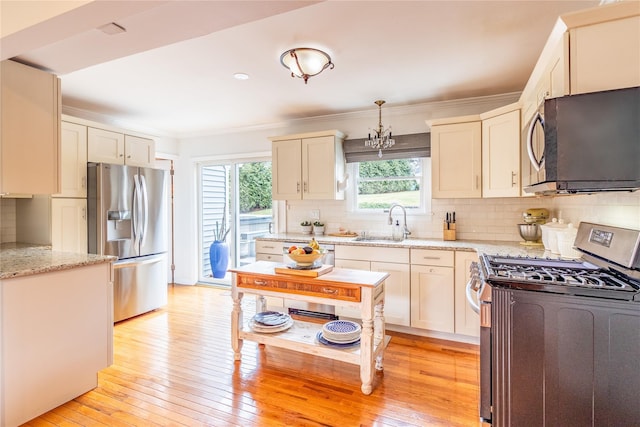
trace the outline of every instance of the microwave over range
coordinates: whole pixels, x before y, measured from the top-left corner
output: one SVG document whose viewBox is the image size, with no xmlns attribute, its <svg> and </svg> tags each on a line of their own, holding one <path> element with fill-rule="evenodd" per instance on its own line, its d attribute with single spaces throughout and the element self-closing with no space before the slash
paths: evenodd
<svg viewBox="0 0 640 427">
<path fill-rule="evenodd" d="M 633 191 L 640 188 L 640 87 L 629 88 L 547 99 L 531 121 L 526 132 L 526 151 L 528 155 L 523 161 L 525 192 L 540 194 L 558 194 L 589 193 L 607 191 Z"/>
</svg>

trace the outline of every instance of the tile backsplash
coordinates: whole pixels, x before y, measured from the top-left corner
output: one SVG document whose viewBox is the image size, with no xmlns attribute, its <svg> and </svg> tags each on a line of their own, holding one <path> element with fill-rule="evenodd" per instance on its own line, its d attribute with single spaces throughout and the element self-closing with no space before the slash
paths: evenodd
<svg viewBox="0 0 640 427">
<path fill-rule="evenodd" d="M 0 243 L 12 242 L 16 242 L 16 203 L 15 199 L 10 199 L 0 198 Z"/>
<path fill-rule="evenodd" d="M 628 193 L 602 193 L 590 195 L 579 195 L 547 197 L 473 199 L 432 199 L 431 213 L 425 214 L 408 215 L 407 221 L 413 237 L 432 239 L 442 239 L 442 225 L 446 212 L 456 211 L 457 240 L 472 240 L 517 241 L 521 240 L 516 225 L 522 222 L 522 213 L 529 208 L 545 208 L 549 210 L 551 218 L 556 217 L 575 224 L 584 221 L 599 223 L 627 228 L 640 229 L 640 192 Z M 388 214 L 366 215 L 349 212 L 345 201 L 289 201 L 287 205 L 287 232 L 300 232 L 300 222 L 305 219 L 311 219 L 309 215 L 311 210 L 320 210 L 320 218 L 325 224 L 325 233 L 337 232 L 340 227 L 359 233 L 365 231 L 373 234 L 391 235 L 391 227 L 387 222 Z M 402 211 L 393 211 L 393 217 L 402 223 Z"/>
</svg>

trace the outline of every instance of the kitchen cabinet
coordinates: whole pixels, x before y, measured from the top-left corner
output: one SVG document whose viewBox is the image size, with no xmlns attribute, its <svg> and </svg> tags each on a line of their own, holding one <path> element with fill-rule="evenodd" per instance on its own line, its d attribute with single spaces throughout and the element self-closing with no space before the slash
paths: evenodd
<svg viewBox="0 0 640 427">
<path fill-rule="evenodd" d="M 440 119 L 428 122 L 431 128 L 432 187 L 432 198 L 480 198 L 482 194 L 482 175 L 481 122 L 479 116 L 468 116 L 450 119 Z"/>
<path fill-rule="evenodd" d="M 88 253 L 87 228 L 87 200 L 82 198 L 52 198 L 51 203 L 51 214 L 52 230 L 51 243 L 53 250 L 67 252 Z"/>
<path fill-rule="evenodd" d="M 60 191 L 60 128 L 61 106 L 60 79 L 53 74 L 9 60 L 0 62 L 0 108 L 1 112 L 0 165 L 0 193 L 37 194 L 52 194 Z"/>
<path fill-rule="evenodd" d="M 411 249 L 411 327 L 440 332 L 455 333 L 455 315 L 454 264 L 454 252 L 442 250 Z"/>
<path fill-rule="evenodd" d="M 155 162 L 155 145 L 152 139 L 138 137 L 108 130 L 88 127 L 88 162 L 105 163 L 145 167 L 153 167 Z"/>
<path fill-rule="evenodd" d="M 386 324 L 410 326 L 410 307 L 411 293 L 409 261 L 409 248 L 392 248 L 370 247 L 343 245 L 335 245 L 335 268 L 343 268 L 390 273 L 385 282 L 385 298 L 384 307 Z M 336 307 L 336 315 L 353 318 L 359 318 L 360 314 L 357 309 L 348 307 Z"/>
<path fill-rule="evenodd" d="M 632 16 L 626 18 L 577 27 L 569 29 L 569 41 L 571 94 L 576 94 L 640 86 L 640 16 Z M 636 2 L 636 11 L 640 10 Z"/>
<path fill-rule="evenodd" d="M 342 146 L 344 135 L 339 131 L 334 130 L 328 131 L 269 138 L 272 142 L 272 200 L 344 200 L 344 189 L 338 187 L 338 182 L 344 178 L 345 168 L 344 154 Z"/>
<path fill-rule="evenodd" d="M 61 124 L 61 192 L 53 195 L 53 197 L 72 197 L 87 198 L 87 127 L 82 125 L 63 121 Z"/>
<path fill-rule="evenodd" d="M 480 332 L 479 315 L 473 311 L 467 301 L 466 294 L 466 285 L 470 277 L 470 267 L 472 262 L 478 262 L 478 256 L 476 252 L 455 251 L 455 269 L 454 276 L 455 288 L 454 292 L 455 306 L 455 333 L 469 336 L 478 337 Z"/>
<path fill-rule="evenodd" d="M 482 198 L 499 197 L 518 197 L 520 193 L 520 110 L 516 103 L 481 115 L 482 121 Z"/>
<path fill-rule="evenodd" d="M 113 355 L 113 268 L 109 262 L 0 280 L 0 326 L 3 332 L 0 337 L 0 426 L 18 426 L 98 386 L 98 372 L 112 364 Z"/>
</svg>

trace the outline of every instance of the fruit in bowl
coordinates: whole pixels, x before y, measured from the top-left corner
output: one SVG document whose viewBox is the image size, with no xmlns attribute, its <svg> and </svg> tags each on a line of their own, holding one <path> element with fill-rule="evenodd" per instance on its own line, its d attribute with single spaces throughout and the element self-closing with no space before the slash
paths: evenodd
<svg viewBox="0 0 640 427">
<path fill-rule="evenodd" d="M 311 266 L 326 253 L 326 250 L 319 247 L 315 241 L 312 241 L 313 245 L 312 244 L 304 246 L 291 246 L 283 251 L 289 258 L 295 262 L 297 266 Z"/>
</svg>

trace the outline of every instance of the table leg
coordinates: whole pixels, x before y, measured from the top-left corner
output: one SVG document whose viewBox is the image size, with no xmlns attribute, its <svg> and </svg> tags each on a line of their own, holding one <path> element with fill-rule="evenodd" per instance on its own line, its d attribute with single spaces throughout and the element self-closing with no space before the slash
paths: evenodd
<svg viewBox="0 0 640 427">
<path fill-rule="evenodd" d="M 372 393 L 373 386 L 372 386 L 374 374 L 373 365 L 374 333 L 373 310 L 373 297 L 371 288 L 366 288 L 362 290 L 361 312 L 362 318 L 362 327 L 360 349 L 360 364 L 361 390 L 366 396 Z"/>
<path fill-rule="evenodd" d="M 375 367 L 377 371 L 383 371 L 383 362 L 385 347 L 385 331 L 384 306 L 384 299 L 375 306 L 374 329 L 374 343 L 380 343 L 381 348 L 376 358 Z"/>
<path fill-rule="evenodd" d="M 241 302 L 243 297 L 243 293 L 238 291 L 235 285 L 235 273 L 233 276 L 234 283 L 232 290 L 233 307 L 231 317 L 231 343 L 234 354 L 234 360 L 241 360 L 241 352 L 243 340 L 239 338 L 239 334 L 242 327 L 242 318 L 243 318 Z"/>
</svg>

